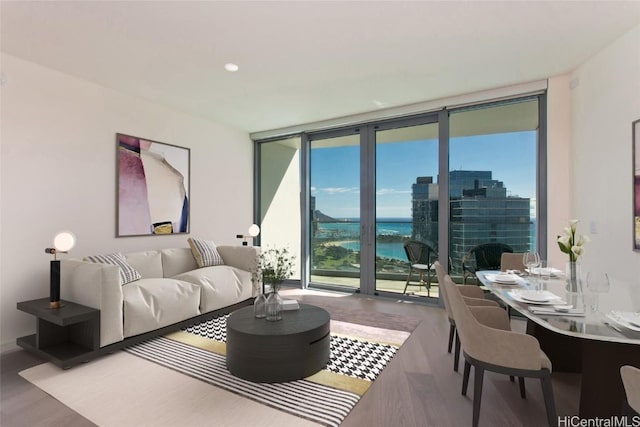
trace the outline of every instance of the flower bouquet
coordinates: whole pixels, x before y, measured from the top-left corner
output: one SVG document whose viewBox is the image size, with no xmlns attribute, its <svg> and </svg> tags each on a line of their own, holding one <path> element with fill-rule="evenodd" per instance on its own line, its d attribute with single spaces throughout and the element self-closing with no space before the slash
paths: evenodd
<svg viewBox="0 0 640 427">
<path fill-rule="evenodd" d="M 577 225 L 580 220 L 571 220 L 569 223 L 569 227 L 565 227 L 562 234 L 557 237 L 557 242 L 561 251 L 569 255 L 569 259 L 566 270 L 567 284 L 567 290 L 570 292 L 579 292 L 579 270 L 578 259 L 584 252 L 584 246 L 589 240 L 588 236 L 579 234 L 577 232 Z"/>
</svg>

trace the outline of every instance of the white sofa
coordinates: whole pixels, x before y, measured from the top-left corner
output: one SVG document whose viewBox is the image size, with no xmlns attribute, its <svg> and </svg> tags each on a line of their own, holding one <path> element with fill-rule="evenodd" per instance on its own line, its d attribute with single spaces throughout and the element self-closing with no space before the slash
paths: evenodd
<svg viewBox="0 0 640 427">
<path fill-rule="evenodd" d="M 251 300 L 257 293 L 257 286 L 253 285 L 251 270 L 255 268 L 259 248 L 248 246 L 216 246 L 225 264 L 199 268 L 189 248 L 175 248 L 124 254 L 127 262 L 141 274 L 141 279 L 121 285 L 118 266 L 78 260 L 62 260 L 61 265 L 61 299 L 100 309 L 100 348 L 105 347 L 132 337 L 169 326 L 198 316 Z"/>
</svg>

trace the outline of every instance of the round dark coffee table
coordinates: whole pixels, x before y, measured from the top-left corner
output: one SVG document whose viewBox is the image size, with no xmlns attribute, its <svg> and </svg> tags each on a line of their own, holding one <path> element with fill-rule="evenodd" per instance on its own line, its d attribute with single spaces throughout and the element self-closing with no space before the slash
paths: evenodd
<svg viewBox="0 0 640 427">
<path fill-rule="evenodd" d="M 276 321 L 255 318 L 252 306 L 237 310 L 230 315 L 227 321 L 226 361 L 228 370 L 235 376 L 255 382 L 265 382 L 269 383 L 290 381 L 304 378 L 313 374 L 325 367 L 329 360 L 330 348 L 330 317 L 328 312 L 321 308 L 305 304 L 299 304 L 299 310 L 284 311 L 282 320 Z"/>
</svg>

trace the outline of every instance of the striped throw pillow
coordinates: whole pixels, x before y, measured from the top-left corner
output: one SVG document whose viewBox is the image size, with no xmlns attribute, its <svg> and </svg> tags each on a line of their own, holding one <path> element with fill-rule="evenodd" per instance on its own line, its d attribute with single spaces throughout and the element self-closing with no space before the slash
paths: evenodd
<svg viewBox="0 0 640 427">
<path fill-rule="evenodd" d="M 120 253 L 113 253 L 113 254 L 89 256 L 85 257 L 85 260 L 90 262 L 114 265 L 118 266 L 120 270 L 120 284 L 122 285 L 141 279 L 142 277 L 138 271 L 128 263 L 125 257 Z"/>
<path fill-rule="evenodd" d="M 214 242 L 200 239 L 187 238 L 192 253 L 199 268 L 210 266 L 223 265 L 224 261 L 218 251 Z"/>
</svg>

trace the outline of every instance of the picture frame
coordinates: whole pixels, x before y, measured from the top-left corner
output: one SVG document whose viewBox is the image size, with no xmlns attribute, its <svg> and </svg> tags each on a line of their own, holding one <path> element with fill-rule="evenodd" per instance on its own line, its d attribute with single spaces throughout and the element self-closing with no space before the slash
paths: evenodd
<svg viewBox="0 0 640 427">
<path fill-rule="evenodd" d="M 190 219 L 190 149 L 188 148 L 124 134 L 116 133 L 117 162 L 116 171 L 116 237 L 163 235 L 189 233 Z"/>
<path fill-rule="evenodd" d="M 632 138 L 633 184 L 633 249 L 636 251 L 640 251 L 640 118 L 632 123 Z"/>
</svg>

